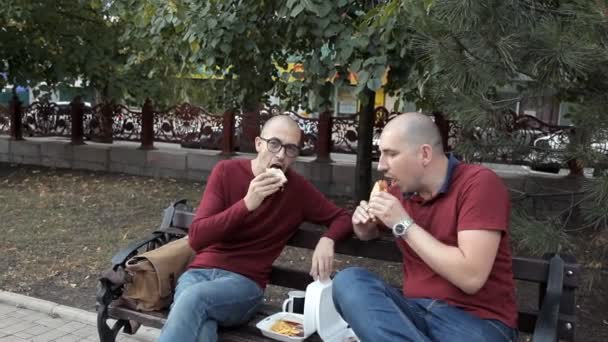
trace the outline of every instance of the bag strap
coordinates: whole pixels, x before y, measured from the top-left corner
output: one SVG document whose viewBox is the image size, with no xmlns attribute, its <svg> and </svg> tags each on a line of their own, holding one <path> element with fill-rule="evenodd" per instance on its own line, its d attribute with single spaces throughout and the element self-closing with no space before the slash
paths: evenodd
<svg viewBox="0 0 608 342">
<path fill-rule="evenodd" d="M 173 217 L 177 206 L 187 206 L 187 199 L 181 199 L 170 204 L 164 211 L 163 217 L 159 229 L 153 232 L 153 234 L 141 240 L 133 242 L 113 256 L 111 260 L 112 264 L 112 269 L 114 270 L 125 266 L 125 262 L 133 256 L 137 254 L 137 250 L 149 243 L 160 238 L 164 234 L 185 235 L 185 231 L 172 227 Z"/>
</svg>

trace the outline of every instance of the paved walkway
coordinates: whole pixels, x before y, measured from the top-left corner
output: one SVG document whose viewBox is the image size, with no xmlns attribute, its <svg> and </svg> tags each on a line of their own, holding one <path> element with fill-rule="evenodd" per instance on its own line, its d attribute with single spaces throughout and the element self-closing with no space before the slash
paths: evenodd
<svg viewBox="0 0 608 342">
<path fill-rule="evenodd" d="M 51 341 L 55 342 L 94 341 L 99 341 L 96 325 L 96 313 L 60 305 L 52 302 L 3 291 L 0 291 L 0 342 L 20 342 L 24 341 L 43 342 Z M 155 341 L 160 330 L 142 327 L 136 335 L 128 335 L 120 334 L 116 341 L 127 342 Z"/>
</svg>

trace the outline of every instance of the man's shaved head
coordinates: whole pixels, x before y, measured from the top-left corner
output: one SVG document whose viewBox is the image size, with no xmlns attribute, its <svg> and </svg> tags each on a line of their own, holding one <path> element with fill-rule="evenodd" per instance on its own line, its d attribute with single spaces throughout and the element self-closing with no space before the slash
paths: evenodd
<svg viewBox="0 0 608 342">
<path fill-rule="evenodd" d="M 252 165 L 255 176 L 262 172 L 267 168 L 274 165 L 279 167 L 285 172 L 290 165 L 294 162 L 299 151 L 299 147 L 302 135 L 302 132 L 298 124 L 289 115 L 278 115 L 270 118 L 264 125 L 260 134 L 255 140 L 257 155 Z M 293 153 L 295 145 L 296 156 L 288 156 L 286 149 L 290 148 Z M 272 140 L 273 147 L 273 153 L 269 149 L 269 144 Z"/>
<path fill-rule="evenodd" d="M 410 112 L 401 114 L 388 122 L 384 129 L 384 132 L 390 131 L 390 133 L 395 133 L 399 136 L 401 141 L 411 148 L 416 148 L 422 145 L 427 144 L 431 146 L 435 151 L 443 152 L 443 148 L 441 135 L 436 125 L 428 115 L 416 112 Z"/>
<path fill-rule="evenodd" d="M 298 124 L 288 115 L 277 115 L 271 117 L 264 125 L 261 132 L 261 136 L 268 138 L 269 135 L 272 135 L 271 131 L 272 133 L 276 128 L 283 129 L 287 129 L 290 131 L 297 131 L 298 137 L 302 136 L 301 135 L 301 130 Z"/>
</svg>

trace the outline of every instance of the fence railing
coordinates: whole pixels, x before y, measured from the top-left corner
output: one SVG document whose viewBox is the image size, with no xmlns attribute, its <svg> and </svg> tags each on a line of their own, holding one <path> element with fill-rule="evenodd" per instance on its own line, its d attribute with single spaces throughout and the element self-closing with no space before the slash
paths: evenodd
<svg viewBox="0 0 608 342">
<path fill-rule="evenodd" d="M 236 151 L 252 152 L 253 141 L 266 121 L 275 114 L 286 114 L 293 118 L 302 130 L 302 156 L 317 156 L 317 160 L 330 160 L 330 152 L 356 154 L 358 139 L 358 115 L 332 117 L 331 113 L 323 113 L 317 118 L 303 117 L 292 111 L 283 111 L 274 106 L 262 108 L 254 113 L 244 113 L 237 111 L 228 111 L 220 115 L 211 113 L 203 108 L 185 103 L 162 110 L 155 110 L 149 101 L 140 108 L 135 109 L 119 104 L 100 104 L 87 108 L 77 98 L 69 105 L 60 105 L 48 102 L 36 102 L 23 108 L 14 98 L 8 108 L 0 107 L 0 134 L 10 134 L 14 140 L 25 137 L 61 136 L 70 137 L 73 144 L 81 144 L 87 140 L 110 143 L 116 140 L 141 141 L 141 147 L 147 149 L 154 148 L 154 142 L 164 142 L 177 143 L 186 148 L 198 148 L 218 150 L 228 155 Z M 492 128 L 463 127 L 456 122 L 447 120 L 441 113 L 433 113 L 433 118 L 441 133 L 445 150 L 450 151 L 458 150 L 467 160 L 509 163 L 532 163 L 550 160 L 563 164 L 565 147 L 576 133 L 573 127 L 550 125 L 530 116 L 506 112 Z M 377 143 L 384 126 L 396 113 L 390 113 L 385 107 L 377 107 L 374 113 L 373 155 L 376 159 L 379 155 Z M 582 165 L 569 161 L 571 173 L 582 173 Z M 457 147 L 468 146 L 473 146 L 470 153 Z"/>
</svg>

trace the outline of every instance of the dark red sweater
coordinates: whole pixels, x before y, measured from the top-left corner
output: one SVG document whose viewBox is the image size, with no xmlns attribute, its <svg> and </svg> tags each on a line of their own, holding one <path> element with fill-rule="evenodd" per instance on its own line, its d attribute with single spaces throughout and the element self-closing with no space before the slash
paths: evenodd
<svg viewBox="0 0 608 342">
<path fill-rule="evenodd" d="M 344 210 L 334 205 L 307 180 L 292 170 L 286 172 L 287 182 L 284 189 L 266 198 L 256 210 L 249 212 L 243 199 L 254 176 L 251 169 L 251 160 L 226 160 L 217 164 L 211 172 L 204 193 L 189 231 L 189 244 L 197 254 L 189 268 L 218 268 L 241 274 L 250 278 L 264 288 L 268 282 L 272 264 L 303 221 L 329 226 L 325 236 L 337 240 L 345 239 L 353 233 L 350 215 Z"/>
</svg>

